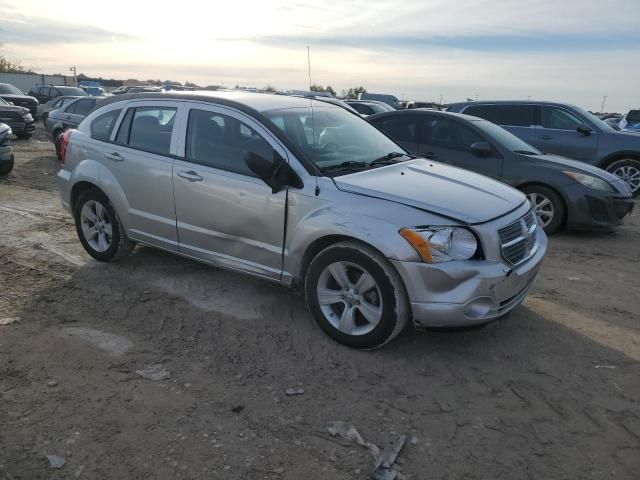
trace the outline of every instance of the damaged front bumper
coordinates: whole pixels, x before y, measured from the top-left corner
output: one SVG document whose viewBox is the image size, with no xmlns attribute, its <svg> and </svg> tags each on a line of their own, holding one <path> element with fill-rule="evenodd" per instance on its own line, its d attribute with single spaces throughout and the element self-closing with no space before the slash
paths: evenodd
<svg viewBox="0 0 640 480">
<path fill-rule="evenodd" d="M 403 279 L 408 293 L 415 325 L 419 327 L 456 327 L 477 325 L 489 322 L 507 314 L 523 301 L 532 285 L 541 266 L 547 247 L 547 237 L 541 234 L 536 253 L 525 262 L 516 266 L 511 266 L 504 262 L 487 260 L 457 261 L 435 264 L 391 260 Z"/>
</svg>

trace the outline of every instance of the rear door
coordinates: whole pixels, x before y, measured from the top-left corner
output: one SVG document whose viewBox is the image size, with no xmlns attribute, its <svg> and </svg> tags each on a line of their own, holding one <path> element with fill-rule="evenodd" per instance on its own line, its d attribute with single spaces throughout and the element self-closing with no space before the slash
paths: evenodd
<svg viewBox="0 0 640 480">
<path fill-rule="evenodd" d="M 484 157 L 480 157 L 471 152 L 471 144 L 488 141 L 480 133 L 456 119 L 433 115 L 422 115 L 422 129 L 420 149 L 420 154 L 426 158 L 430 158 L 494 178 L 500 179 L 502 175 L 502 159 L 496 154 Z"/>
<path fill-rule="evenodd" d="M 71 105 L 66 109 L 63 117 L 64 129 L 71 128 L 76 128 L 88 113 L 95 105 L 95 99 L 80 99 Z"/>
<path fill-rule="evenodd" d="M 598 144 L 598 132 L 593 131 L 589 134 L 579 132 L 576 128 L 587 125 L 586 121 L 574 113 L 562 107 L 542 105 L 541 110 L 541 124 L 536 129 L 536 141 L 533 145 L 545 152 L 552 153 L 580 160 L 589 160 L 595 157 Z"/>
<path fill-rule="evenodd" d="M 384 132 L 390 137 L 412 154 L 416 155 L 420 155 L 420 116 L 417 114 L 399 114 L 384 116 L 371 122 Z"/>
<path fill-rule="evenodd" d="M 178 250 L 172 174 L 173 157 L 176 147 L 176 131 L 174 127 L 178 121 L 180 113 L 180 103 L 173 101 L 134 101 L 128 103 L 121 114 L 120 119 L 110 136 L 110 141 L 104 145 L 102 163 L 125 193 L 128 203 L 125 222 L 133 239 L 174 251 Z M 98 126 L 96 132 L 104 131 L 108 125 Z M 92 127 L 101 118 L 97 117 L 92 123 Z"/>
<path fill-rule="evenodd" d="M 274 137 L 253 119 L 232 109 L 202 104 L 192 106 L 182 132 L 179 158 L 174 161 L 173 179 L 178 232 L 181 252 L 214 263 L 278 280 L 281 276 L 287 191 L 283 191 L 273 194 L 270 187 L 252 173 L 244 163 L 247 152 L 253 152 L 272 160 L 275 150 L 286 159 L 286 152 Z"/>
<path fill-rule="evenodd" d="M 522 140 L 530 144 L 534 144 L 535 140 L 535 126 L 538 122 L 538 106 L 531 104 L 479 104 L 467 106 L 462 113 L 482 118 L 498 125 L 504 128 Z"/>
</svg>

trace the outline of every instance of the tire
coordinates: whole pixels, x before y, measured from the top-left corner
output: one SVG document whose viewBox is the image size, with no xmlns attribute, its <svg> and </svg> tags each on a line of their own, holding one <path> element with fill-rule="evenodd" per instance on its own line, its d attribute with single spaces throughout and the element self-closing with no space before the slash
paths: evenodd
<svg viewBox="0 0 640 480">
<path fill-rule="evenodd" d="M 640 193 L 640 160 L 630 158 L 628 159 L 624 159 L 616 160 L 606 167 L 606 170 L 624 180 L 631 189 L 633 197 L 637 197 Z"/>
<path fill-rule="evenodd" d="M 305 280 L 305 294 L 308 307 L 320 327 L 329 336 L 337 342 L 352 348 L 369 349 L 380 347 L 398 335 L 406 325 L 409 317 L 409 306 L 403 282 L 399 275 L 388 261 L 372 248 L 355 242 L 346 241 L 330 246 L 319 253 L 310 263 Z M 326 292 L 322 305 L 319 297 L 319 287 Z M 358 292 L 355 287 L 359 284 L 365 290 Z M 347 285 L 348 291 L 343 288 Z"/>
<path fill-rule="evenodd" d="M 61 160 L 60 144 L 61 138 L 64 132 L 61 130 L 56 130 L 53 134 L 53 141 L 55 149 L 56 155 L 58 161 L 62 161 Z"/>
<path fill-rule="evenodd" d="M 5 175 L 9 174 L 12 170 L 14 166 L 14 160 L 12 157 L 11 160 L 7 162 L 0 162 L 0 175 Z"/>
<path fill-rule="evenodd" d="M 128 239 L 117 214 L 108 198 L 99 190 L 95 188 L 91 188 L 80 195 L 74 206 L 74 216 L 77 233 L 84 248 L 96 260 L 107 262 L 117 261 L 129 255 L 133 249 L 134 244 Z M 89 232 L 97 232 L 92 236 Z"/>
<path fill-rule="evenodd" d="M 539 225 L 541 225 L 547 235 L 551 235 L 560 229 L 564 222 L 566 214 L 566 208 L 564 202 L 558 193 L 554 190 L 548 187 L 541 185 L 529 185 L 522 189 L 531 203 L 538 218 Z"/>
<path fill-rule="evenodd" d="M 33 135 L 33 133 L 17 133 L 16 135 L 18 139 L 25 140 L 26 140 L 30 139 Z"/>
</svg>

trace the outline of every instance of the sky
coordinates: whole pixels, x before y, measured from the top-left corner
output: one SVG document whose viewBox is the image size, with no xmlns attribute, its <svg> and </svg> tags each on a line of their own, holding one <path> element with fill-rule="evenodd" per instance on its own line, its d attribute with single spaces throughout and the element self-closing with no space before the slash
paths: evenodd
<svg viewBox="0 0 640 480">
<path fill-rule="evenodd" d="M 204 85 L 274 86 L 279 89 L 308 89 L 309 81 L 307 66 L 307 45 L 311 53 L 311 81 L 339 91 L 363 84 L 372 93 L 390 93 L 404 99 L 451 102 L 469 99 L 534 99 L 570 102 L 598 112 L 606 95 L 605 111 L 626 111 L 640 106 L 640 0 L 532 0 L 346 0 L 330 2 L 299 0 L 215 0 L 78 2 L 58 9 L 49 1 L 23 0 L 0 0 L 0 53 L 44 73 L 68 73 L 70 65 L 90 76 L 188 81 Z"/>
</svg>

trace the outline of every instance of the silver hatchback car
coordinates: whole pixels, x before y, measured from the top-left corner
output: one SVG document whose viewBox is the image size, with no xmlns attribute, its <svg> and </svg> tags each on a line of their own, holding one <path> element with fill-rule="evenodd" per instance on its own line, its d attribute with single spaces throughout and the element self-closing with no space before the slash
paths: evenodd
<svg viewBox="0 0 640 480">
<path fill-rule="evenodd" d="M 121 95 L 105 101 L 74 130 L 67 131 L 61 141 L 62 168 L 58 174 L 63 205 L 74 216 L 80 241 L 91 256 L 102 261 L 117 261 L 131 252 L 135 242 L 156 247 L 210 264 L 251 274 L 305 292 L 307 306 L 322 329 L 336 341 L 355 348 L 375 348 L 394 338 L 411 319 L 416 326 L 439 327 L 466 326 L 486 323 L 505 315 L 521 303 L 535 279 L 547 247 L 547 239 L 523 193 L 481 175 L 411 155 L 365 120 L 339 107 L 310 99 L 236 92 L 181 93 Z"/>
</svg>

